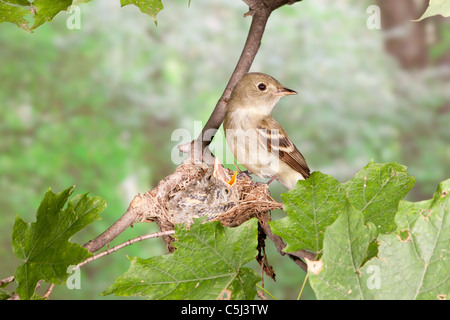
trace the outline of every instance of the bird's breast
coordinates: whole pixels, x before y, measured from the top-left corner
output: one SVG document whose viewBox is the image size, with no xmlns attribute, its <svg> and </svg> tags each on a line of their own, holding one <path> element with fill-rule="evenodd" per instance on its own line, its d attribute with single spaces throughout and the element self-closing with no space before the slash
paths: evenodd
<svg viewBox="0 0 450 320">
<path fill-rule="evenodd" d="M 235 111 L 225 118 L 224 127 L 227 143 L 234 156 L 237 160 L 241 164 L 252 173 L 262 178 L 267 178 L 271 177 L 277 172 L 279 164 L 279 158 L 268 151 L 266 146 L 259 141 L 257 127 L 258 122 L 258 117 L 244 112 Z"/>
</svg>

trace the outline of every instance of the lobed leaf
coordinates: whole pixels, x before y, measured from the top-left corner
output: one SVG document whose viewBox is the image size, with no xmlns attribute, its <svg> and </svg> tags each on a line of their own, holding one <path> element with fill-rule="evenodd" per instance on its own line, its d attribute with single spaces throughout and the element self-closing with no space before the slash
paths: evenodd
<svg viewBox="0 0 450 320">
<path fill-rule="evenodd" d="M 398 228 L 395 233 L 380 236 L 378 240 L 380 244 L 378 257 L 371 260 L 364 266 L 364 270 L 377 270 L 379 275 L 379 286 L 368 291 L 370 299 L 450 299 L 450 261 L 449 257 L 450 245 L 450 179 L 440 184 L 432 199 L 414 203 L 406 201 L 401 201 L 396 218 Z M 363 281 L 367 278 L 368 273 L 363 271 Z"/>
<path fill-rule="evenodd" d="M 31 14 L 30 9 L 30 3 L 26 0 L 5 0 L 0 2 L 0 23 L 4 22 L 8 22 L 16 24 L 20 28 L 27 31 L 31 31 L 30 26 L 29 28 L 29 23 L 24 17 Z"/>
<path fill-rule="evenodd" d="M 415 178 L 406 173 L 406 166 L 395 163 L 388 163 L 382 164 L 371 162 L 360 171 L 350 180 L 345 184 L 347 189 L 347 196 L 351 204 L 356 208 L 362 211 L 366 222 L 373 222 L 377 227 L 379 232 L 384 233 L 393 231 L 395 228 L 394 216 L 398 208 L 399 201 L 402 200 L 415 184 Z"/>
<path fill-rule="evenodd" d="M 313 172 L 309 179 L 299 181 L 294 189 L 282 195 L 283 199 L 284 209 L 288 216 L 279 220 L 270 222 L 272 231 L 283 238 L 286 242 L 285 252 L 292 252 L 303 249 L 321 253 L 323 246 L 322 242 L 326 228 L 333 223 L 341 213 L 346 202 L 362 212 L 365 223 L 372 223 L 376 225 L 378 232 L 389 232 L 395 228 L 394 217 L 398 204 L 414 185 L 415 179 L 406 172 L 406 167 L 395 163 L 380 164 L 371 162 L 346 183 L 340 183 L 332 177 L 319 172 Z"/>
<path fill-rule="evenodd" d="M 152 17 L 156 25 L 156 15 L 164 8 L 162 3 L 161 0 L 121 0 L 121 7 L 132 4 L 139 8 L 141 12 L 142 12 Z"/>
<path fill-rule="evenodd" d="M 12 235 L 12 248 L 14 253 L 23 263 L 15 270 L 15 279 L 18 283 L 17 292 L 21 299 L 29 299 L 33 297 L 37 282 L 43 280 L 50 283 L 63 284 L 68 277 L 67 268 L 71 265 L 75 265 L 91 256 L 88 250 L 77 244 L 69 241 L 73 235 L 94 221 L 99 219 L 99 214 L 106 206 L 105 201 L 98 197 L 89 197 L 85 194 L 76 196 L 68 202 L 66 210 L 64 206 L 75 188 L 71 187 L 57 194 L 48 189 L 38 209 L 35 223 L 26 223 L 17 215 Z"/>
<path fill-rule="evenodd" d="M 105 291 L 102 295 L 114 294 L 124 296 L 133 296 L 138 295 L 147 297 L 151 299 L 220 299 L 225 291 L 233 299 L 253 299 L 256 293 L 255 283 L 259 281 L 259 276 L 252 270 L 243 266 L 255 258 L 257 242 L 257 219 L 252 219 L 236 228 L 227 228 L 222 226 L 220 222 L 216 221 L 204 223 L 196 219 L 187 231 L 183 225 L 177 225 L 175 236 L 178 240 L 175 245 L 177 249 L 173 254 L 155 257 L 149 259 L 131 258 L 131 265 L 128 271 L 118 278 L 112 286 Z"/>
<path fill-rule="evenodd" d="M 321 252 L 324 231 L 327 226 L 333 223 L 344 207 L 346 198 L 345 189 L 340 183 L 331 176 L 318 172 L 313 172 L 307 180 L 299 181 L 296 188 L 282 195 L 283 200 L 284 210 L 288 215 L 287 217 L 279 220 L 273 221 L 269 223 L 272 231 L 283 238 L 287 244 L 285 251 L 292 252 L 303 249 L 311 250 L 315 252 Z"/>
<path fill-rule="evenodd" d="M 377 240 L 379 244 L 378 256 L 362 265 L 371 238 L 375 231 L 372 223 L 364 225 L 362 212 L 348 206 L 340 217 L 325 231 L 323 255 L 321 260 L 315 262 L 315 269 L 308 270 L 311 286 L 319 299 L 448 299 L 450 295 L 450 279 L 449 275 L 450 265 L 449 255 L 450 241 L 450 179 L 441 183 L 432 200 L 414 203 L 402 201 L 395 219 L 398 226 L 395 232 L 379 235 Z"/>
<path fill-rule="evenodd" d="M 367 252 L 368 247 L 376 232 L 374 225 L 364 226 L 364 218 L 361 212 L 353 207 L 347 202 L 345 209 L 332 225 L 328 227 L 325 233 L 322 259 L 318 262 L 322 267 L 314 272 L 308 271 L 309 278 L 311 286 L 315 292 L 318 299 L 364 299 L 364 285 L 361 281 L 360 276 L 360 269 Z"/>
<path fill-rule="evenodd" d="M 62 11 L 66 11 L 71 6 L 89 2 L 90 0 L 61 0 L 57 1 L 49 0 L 5 0 L 0 2 L 0 23 L 5 22 L 10 22 L 15 24 L 24 30 L 31 32 L 46 22 L 52 21 L 55 16 Z M 132 4 L 136 6 L 144 13 L 152 17 L 156 24 L 156 16 L 163 8 L 162 0 L 121 0 L 121 6 Z M 35 20 L 29 22 L 25 17 L 33 18 Z"/>
<path fill-rule="evenodd" d="M 46 22 L 50 22 L 59 12 L 67 10 L 70 5 L 71 7 L 73 0 L 61 0 L 57 1 L 47 0 L 34 0 L 32 4 L 36 9 L 34 17 L 34 23 L 31 29 L 35 29 L 41 25 Z"/>
</svg>

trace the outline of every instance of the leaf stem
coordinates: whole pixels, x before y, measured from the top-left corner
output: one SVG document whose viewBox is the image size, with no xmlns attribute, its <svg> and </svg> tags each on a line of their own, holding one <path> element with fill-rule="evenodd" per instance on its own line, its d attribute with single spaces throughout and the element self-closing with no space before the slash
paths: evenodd
<svg viewBox="0 0 450 320">
<path fill-rule="evenodd" d="M 302 284 L 302 286 L 298 295 L 297 300 L 300 300 L 302 294 L 308 278 L 308 273 L 307 271 L 304 279 L 304 280 Z"/>
<path fill-rule="evenodd" d="M 256 284 L 257 287 L 261 289 L 264 293 L 268 294 L 272 299 L 277 300 L 279 300 L 268 291 L 263 287 L 258 284 Z"/>
</svg>

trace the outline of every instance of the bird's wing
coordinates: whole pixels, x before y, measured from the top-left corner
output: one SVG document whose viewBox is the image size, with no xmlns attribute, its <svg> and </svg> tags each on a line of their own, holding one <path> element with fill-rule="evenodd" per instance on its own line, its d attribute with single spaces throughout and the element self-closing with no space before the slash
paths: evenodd
<svg viewBox="0 0 450 320">
<path fill-rule="evenodd" d="M 305 179 L 310 176 L 310 170 L 303 156 L 294 144 L 289 138 L 287 134 L 278 122 L 273 117 L 267 117 L 261 121 L 261 122 L 257 129 L 259 142 L 270 152 L 276 154 L 278 153 L 280 160 L 286 163 L 292 168 L 302 174 Z"/>
</svg>

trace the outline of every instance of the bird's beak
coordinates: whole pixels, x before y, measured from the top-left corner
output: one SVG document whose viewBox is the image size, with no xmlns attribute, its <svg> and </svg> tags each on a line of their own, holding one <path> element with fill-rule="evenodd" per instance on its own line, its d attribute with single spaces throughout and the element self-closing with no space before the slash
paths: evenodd
<svg viewBox="0 0 450 320">
<path fill-rule="evenodd" d="M 233 175 L 231 179 L 228 181 L 226 182 L 231 186 L 232 186 L 236 183 L 237 171 L 233 174 Z"/>
<path fill-rule="evenodd" d="M 285 96 L 286 95 L 295 95 L 299 94 L 295 91 L 287 88 L 282 88 L 277 91 L 276 91 L 275 95 Z"/>
</svg>

